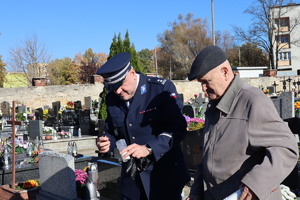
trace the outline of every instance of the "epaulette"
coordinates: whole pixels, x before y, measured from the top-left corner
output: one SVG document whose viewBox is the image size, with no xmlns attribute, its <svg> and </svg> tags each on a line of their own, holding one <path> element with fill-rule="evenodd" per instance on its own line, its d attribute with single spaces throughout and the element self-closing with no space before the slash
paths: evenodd
<svg viewBox="0 0 300 200">
<path fill-rule="evenodd" d="M 149 83 L 153 83 L 163 85 L 165 84 L 167 80 L 162 78 L 152 77 L 148 77 L 147 80 Z"/>
</svg>

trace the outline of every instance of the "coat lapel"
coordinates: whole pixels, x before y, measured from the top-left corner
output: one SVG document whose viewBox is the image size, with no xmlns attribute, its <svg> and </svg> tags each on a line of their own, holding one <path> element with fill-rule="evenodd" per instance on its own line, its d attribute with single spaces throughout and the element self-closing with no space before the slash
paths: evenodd
<svg viewBox="0 0 300 200">
<path fill-rule="evenodd" d="M 129 115 L 134 114 L 136 113 L 134 112 L 138 112 L 139 107 L 144 103 L 144 99 L 146 96 L 148 87 L 146 83 L 147 83 L 146 77 L 144 75 L 140 74 L 140 76 L 139 83 L 137 88 L 133 99 L 131 103 L 130 104 L 129 111 Z"/>
</svg>

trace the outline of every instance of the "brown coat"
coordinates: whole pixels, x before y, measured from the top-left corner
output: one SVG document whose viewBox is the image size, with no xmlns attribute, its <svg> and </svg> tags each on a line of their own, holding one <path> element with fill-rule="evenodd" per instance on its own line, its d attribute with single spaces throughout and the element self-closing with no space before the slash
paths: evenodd
<svg viewBox="0 0 300 200">
<path fill-rule="evenodd" d="M 294 136 L 285 122 L 279 117 L 278 113 L 271 100 L 260 90 L 242 81 L 236 76 L 231 85 L 219 102 L 209 102 L 206 113 L 206 122 L 204 130 L 203 159 L 199 167 L 191 193 L 201 197 L 206 200 L 215 199 L 222 199 L 237 190 L 242 183 L 246 185 L 262 200 L 281 200 L 281 195 L 279 185 L 289 174 L 295 166 L 298 158 L 298 147 Z"/>
</svg>

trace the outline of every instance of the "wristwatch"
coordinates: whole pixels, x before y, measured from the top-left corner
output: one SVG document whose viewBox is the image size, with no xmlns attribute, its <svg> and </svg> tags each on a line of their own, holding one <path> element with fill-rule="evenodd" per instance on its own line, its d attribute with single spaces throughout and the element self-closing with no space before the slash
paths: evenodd
<svg viewBox="0 0 300 200">
<path fill-rule="evenodd" d="M 149 155 L 152 155 L 152 149 L 147 143 L 146 147 L 149 153 Z"/>
</svg>

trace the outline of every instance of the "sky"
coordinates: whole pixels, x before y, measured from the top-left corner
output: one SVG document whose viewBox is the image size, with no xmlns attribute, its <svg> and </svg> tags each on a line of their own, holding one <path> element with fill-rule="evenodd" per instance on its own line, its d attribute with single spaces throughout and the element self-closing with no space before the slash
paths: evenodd
<svg viewBox="0 0 300 200">
<path fill-rule="evenodd" d="M 39 42 L 44 45 L 48 52 L 52 55 L 51 59 L 58 59 L 66 57 L 74 58 L 76 54 L 85 52 L 88 48 L 92 48 L 94 53 L 104 53 L 108 54 L 110 45 L 115 34 L 120 34 L 123 40 L 127 29 L 128 31 L 130 40 L 134 44 L 137 51 L 148 48 L 153 49 L 160 44 L 157 39 L 158 35 L 172 28 L 168 25 L 178 19 L 179 14 L 184 15 L 191 13 L 197 18 L 207 19 L 210 29 L 212 25 L 211 8 L 211 0 L 153 0 L 149 1 L 145 0 L 77 0 L 1 0 L 0 5 L 0 53 L 4 62 L 8 63 L 10 58 L 9 53 L 10 49 L 22 45 L 25 40 L 36 34 Z M 233 31 L 232 26 L 238 26 L 247 29 L 251 23 L 252 16 L 243 12 L 253 3 L 254 0 L 214 0 L 214 27 L 216 31 L 220 31 L 229 30 L 233 36 Z"/>
</svg>

